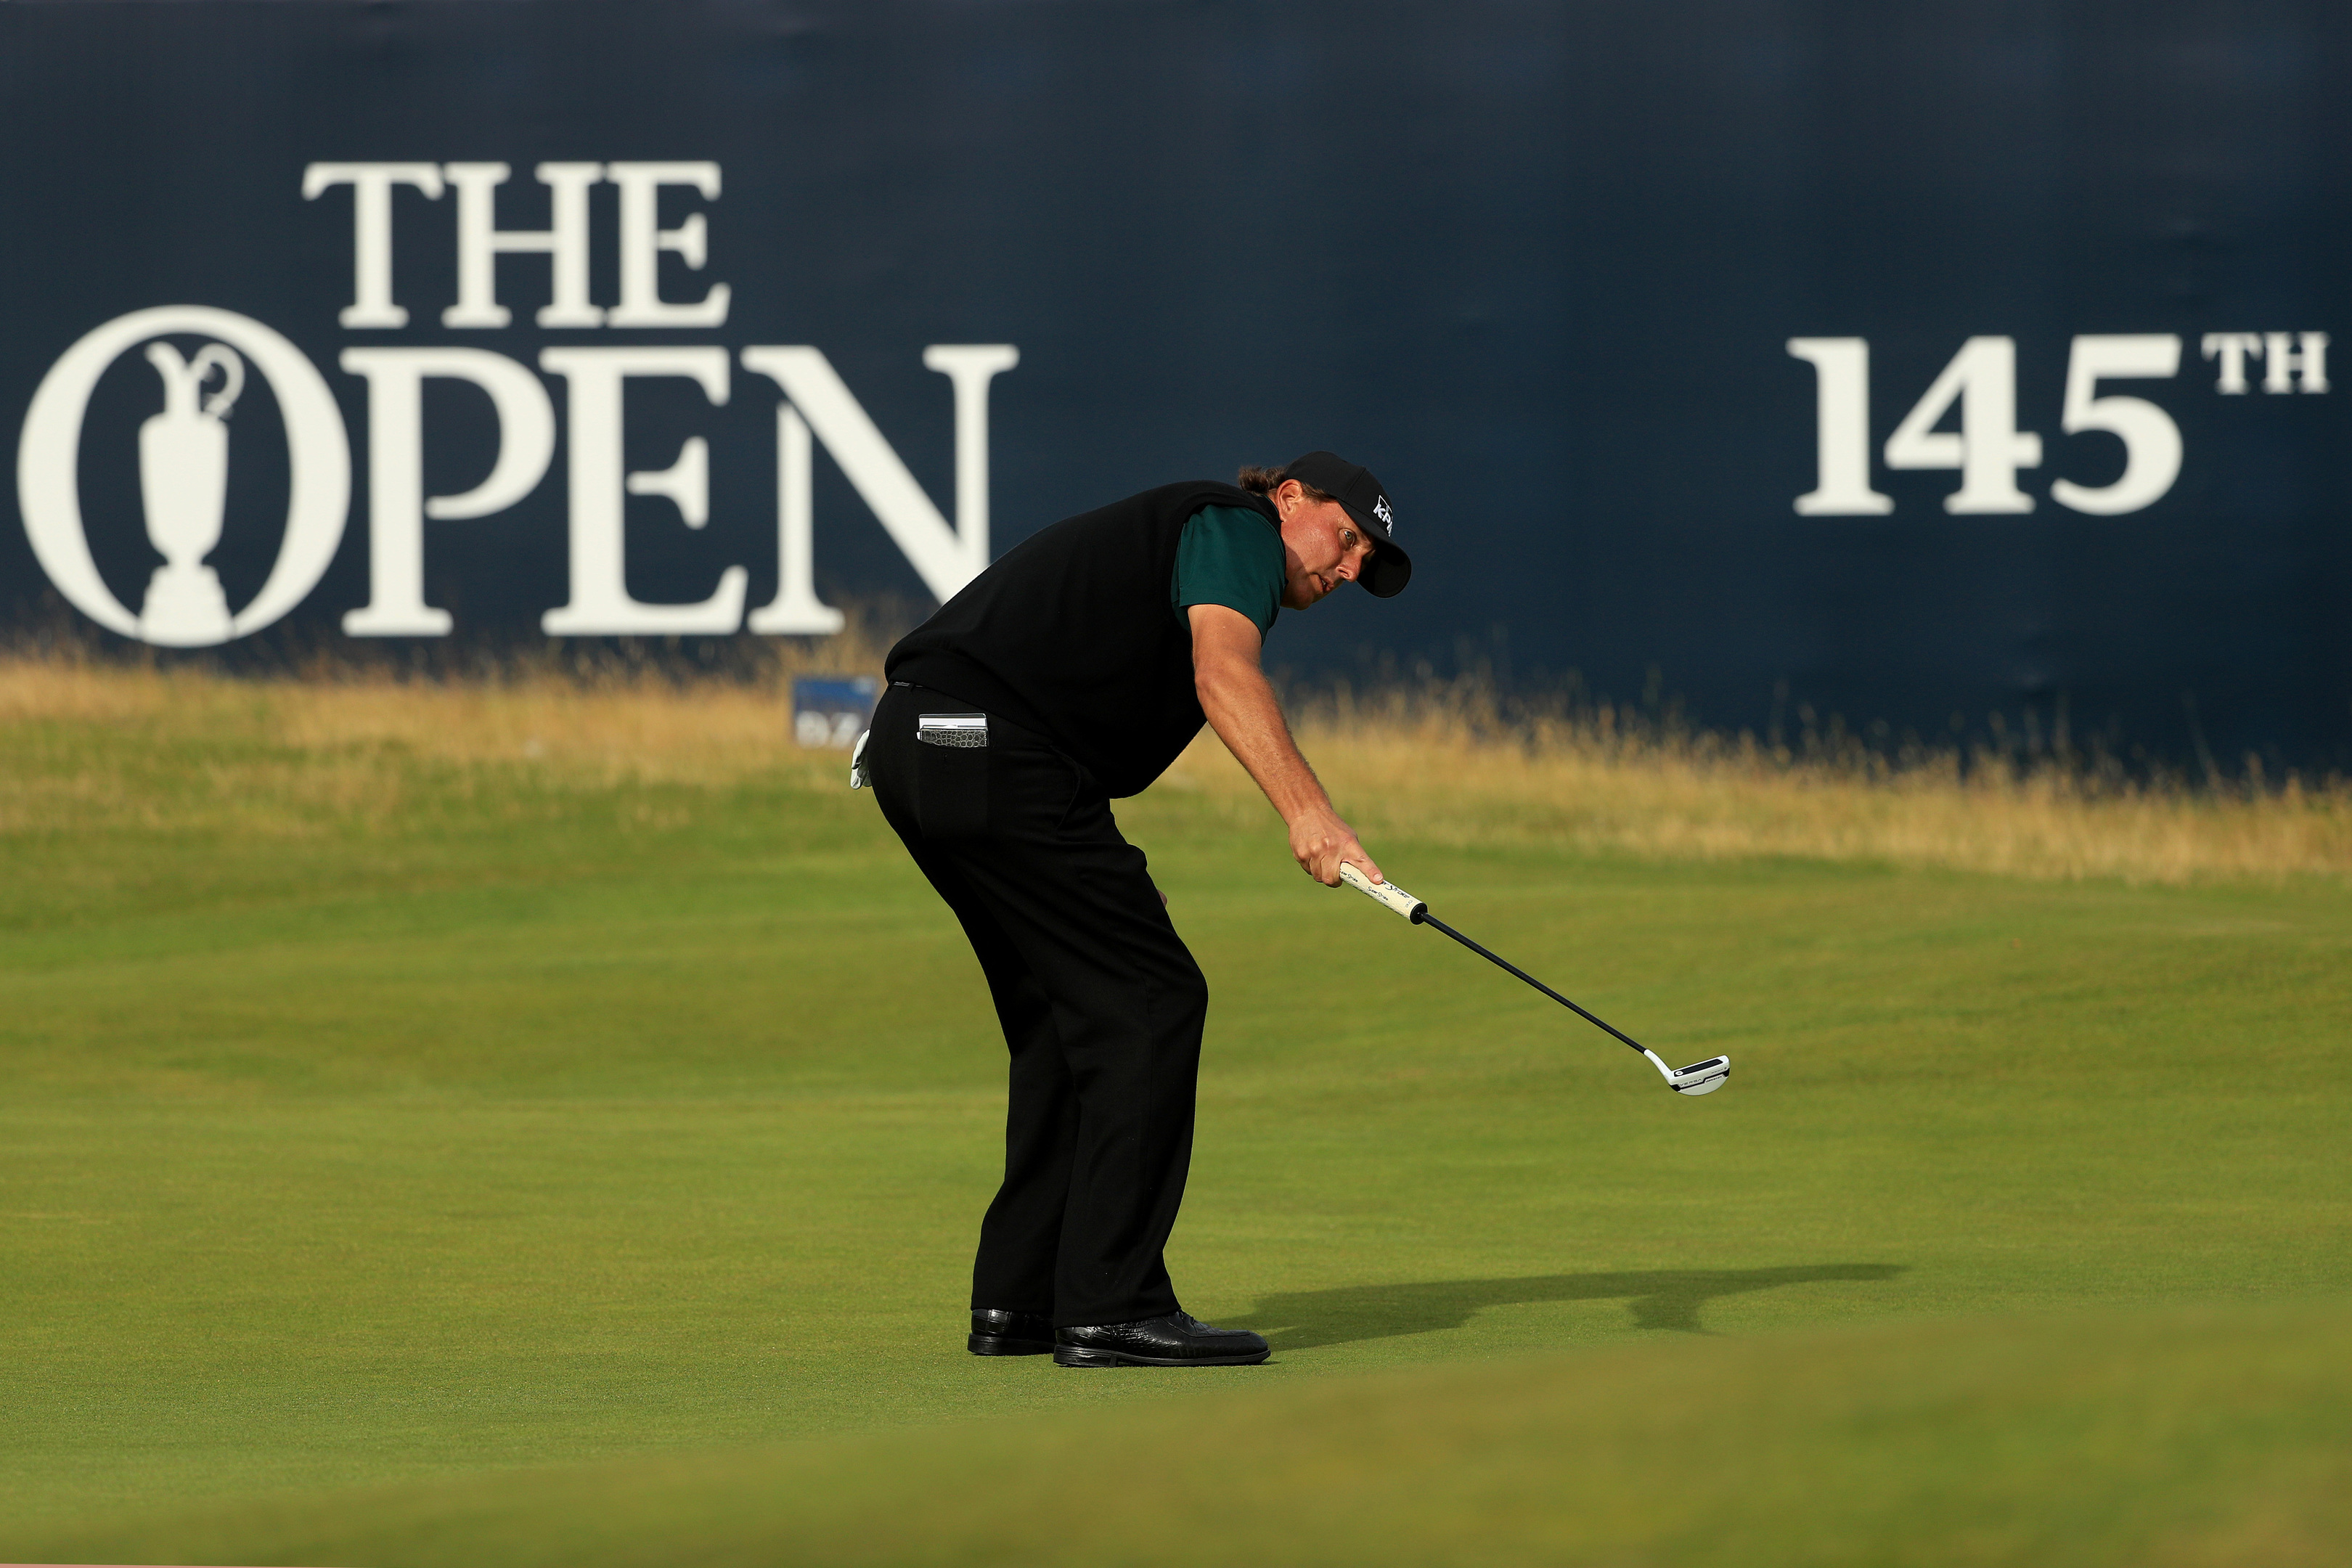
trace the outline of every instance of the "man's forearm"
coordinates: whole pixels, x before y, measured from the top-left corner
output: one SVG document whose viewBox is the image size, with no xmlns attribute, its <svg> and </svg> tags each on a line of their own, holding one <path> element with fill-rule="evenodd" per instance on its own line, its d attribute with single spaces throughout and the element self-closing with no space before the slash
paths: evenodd
<svg viewBox="0 0 2352 1568">
<path fill-rule="evenodd" d="M 1333 811 L 1329 798 L 1293 740 L 1271 686 L 1258 667 L 1227 659 L 1200 672 L 1197 689 L 1211 727 L 1255 780 L 1286 823 L 1296 823 L 1303 814 Z"/>
<path fill-rule="evenodd" d="M 1293 741 L 1276 699 L 1260 667 L 1258 629 L 1236 612 L 1219 605 L 1194 605 L 1190 611 L 1194 635 L 1195 689 L 1209 722 L 1285 819 L 1294 859 L 1318 881 L 1337 886 L 1342 862 L 1354 862 L 1377 882 L 1381 871 L 1333 805 Z"/>
</svg>

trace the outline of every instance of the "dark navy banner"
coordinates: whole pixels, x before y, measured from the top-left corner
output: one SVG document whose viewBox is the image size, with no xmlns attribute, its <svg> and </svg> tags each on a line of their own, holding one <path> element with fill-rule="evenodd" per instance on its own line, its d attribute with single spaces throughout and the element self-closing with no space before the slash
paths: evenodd
<svg viewBox="0 0 2352 1568">
<path fill-rule="evenodd" d="M 1269 660 L 1306 673 L 1489 658 L 1521 684 L 1577 674 L 1595 694 L 1678 696 L 1701 723 L 1758 729 L 1803 710 L 1936 739 L 2068 716 L 2076 742 L 2310 765 L 2352 764 L 2352 522 L 2346 514 L 2352 13 L 2327 4 L 1591 4 L 980 0 L 214 4 L 0 5 L 0 426 L 16 434 L 0 550 L 0 605 L 21 620 L 65 611 L 121 638 L 198 648 L 296 632 L 331 639 L 826 636 L 851 598 L 938 599 L 1036 527 L 1139 489 L 1330 447 L 1381 476 L 1417 575 L 1399 600 L 1346 595 L 1276 627 Z"/>
</svg>

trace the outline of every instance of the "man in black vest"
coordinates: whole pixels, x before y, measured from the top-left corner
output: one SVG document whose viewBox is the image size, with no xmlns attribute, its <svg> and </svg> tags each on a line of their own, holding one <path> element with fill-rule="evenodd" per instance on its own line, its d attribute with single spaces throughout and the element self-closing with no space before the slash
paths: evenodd
<svg viewBox="0 0 2352 1568">
<path fill-rule="evenodd" d="M 1405 587 L 1412 563 L 1393 542 L 1391 504 L 1369 471 L 1318 451 L 1279 470 L 1244 468 L 1237 487 L 1206 480 L 1166 486 L 1044 529 L 989 568 L 889 652 L 887 690 L 859 757 L 888 821 L 961 922 L 982 966 L 1011 1053 L 1005 1177 L 981 1226 L 969 1348 L 978 1354 L 1053 1353 L 1062 1366 L 1246 1364 L 1265 1360 L 1267 1343 L 1255 1333 L 1208 1327 L 1181 1311 L 1161 1257 L 1187 1177 L 1207 986 L 1147 874 L 1145 856 L 1120 837 L 1108 804 L 1150 785 L 1208 721 L 1288 824 L 1293 857 L 1321 883 L 1337 886 L 1343 860 L 1381 876 L 1298 752 L 1260 666 L 1261 641 L 1281 608 L 1304 610 L 1347 581 L 1390 597 Z"/>
</svg>

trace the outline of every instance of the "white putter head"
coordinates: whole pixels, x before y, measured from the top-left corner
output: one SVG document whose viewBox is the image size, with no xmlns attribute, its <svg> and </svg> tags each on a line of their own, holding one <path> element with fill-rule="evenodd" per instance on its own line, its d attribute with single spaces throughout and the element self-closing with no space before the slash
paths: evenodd
<svg viewBox="0 0 2352 1568">
<path fill-rule="evenodd" d="M 1658 1068 L 1669 1087 L 1678 1093 L 1688 1095 L 1703 1095 L 1713 1092 L 1727 1082 L 1729 1061 L 1727 1056 L 1718 1056 L 1678 1068 L 1670 1068 L 1655 1053 L 1645 1048 L 1643 1052 Z"/>
</svg>

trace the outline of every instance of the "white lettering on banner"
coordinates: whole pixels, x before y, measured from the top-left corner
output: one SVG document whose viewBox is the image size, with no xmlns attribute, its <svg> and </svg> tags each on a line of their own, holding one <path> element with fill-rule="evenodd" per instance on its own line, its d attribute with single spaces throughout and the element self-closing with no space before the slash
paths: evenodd
<svg viewBox="0 0 2352 1568">
<path fill-rule="evenodd" d="M 1883 457 L 1890 468 L 1959 468 L 1962 484 L 1943 504 L 1953 514 L 2029 512 L 2034 501 L 2017 488 L 2017 472 L 2042 462 L 2041 437 L 2016 429 L 2015 340 L 1996 336 L 1971 336 L 1887 439 Z M 2174 333 L 2077 335 L 2071 342 L 2061 419 L 2063 432 L 2112 434 L 2125 444 L 2124 472 L 2111 484 L 2093 488 L 2060 477 L 2050 485 L 2053 500 L 2091 515 L 2118 515 L 2146 509 L 2170 492 L 2184 463 L 2184 445 L 2179 425 L 2163 407 L 2142 397 L 2096 395 L 2103 379 L 2170 380 L 2179 375 L 2183 340 Z M 1788 339 L 1786 352 L 1816 366 L 1818 486 L 1794 502 L 1802 515 L 1884 515 L 1893 510 L 1893 500 L 1871 489 L 1868 456 L 1868 344 L 1861 338 Z M 2218 393 L 2243 395 L 2248 358 L 2268 360 L 2265 391 L 2290 391 L 2293 374 L 2305 393 L 2325 393 L 2327 332 L 2215 332 L 2201 338 L 2203 358 L 2219 363 Z M 1957 403 L 1961 405 L 1958 433 L 1934 429 Z"/>
<path fill-rule="evenodd" d="M 988 564 L 987 395 L 992 376 L 1018 365 L 1018 350 L 1010 344 L 932 345 L 924 351 L 925 366 L 950 377 L 955 401 L 958 524 L 951 529 L 819 349 L 806 346 L 751 346 L 740 354 L 742 365 L 776 382 L 936 597 L 945 602 Z M 788 578 L 772 606 L 782 619 L 791 605 L 803 606 Z M 790 544 L 780 538 L 784 573 L 792 571 Z M 788 462 L 788 444 L 780 426 L 780 467 Z M 780 480 L 780 502 L 792 494 L 789 479 Z M 790 510 L 780 506 L 780 531 Z"/>
<path fill-rule="evenodd" d="M 2302 358 L 2290 347 L 2291 334 L 2284 332 L 2268 332 L 2264 334 L 2266 370 L 2263 387 L 2266 394 L 2290 393 L 2294 388 L 2295 373 L 2303 368 Z"/>
<path fill-rule="evenodd" d="M 340 546 L 351 512 L 351 447 L 335 396 L 307 356 L 268 326 L 223 310 L 185 304 L 131 313 L 95 330 L 68 350 L 40 384 L 25 419 L 17 458 L 20 506 L 34 552 L 67 600 L 111 631 L 168 647 L 213 645 L 272 624 L 315 588 Z M 773 600 L 745 616 L 748 568 L 726 564 L 710 596 L 695 604 L 643 604 L 626 590 L 626 497 L 663 498 L 691 530 L 709 521 L 709 440 L 690 436 L 667 468 L 623 472 L 624 388 L 632 378 L 675 376 L 697 382 L 714 406 L 730 401 L 730 352 L 718 346 L 543 349 L 537 367 L 567 382 L 569 598 L 541 619 L 552 636 L 714 635 L 834 635 L 845 617 L 815 595 L 812 468 L 821 442 L 931 593 L 948 599 L 989 563 L 989 395 L 993 378 L 1020 362 L 1012 344 L 932 344 L 922 362 L 951 383 L 955 441 L 954 523 L 950 525 L 819 350 L 808 345 L 748 347 L 741 363 L 776 384 L 778 584 Z M 457 291 L 439 321 L 457 330 L 509 329 L 514 313 L 498 301 L 499 257 L 546 256 L 550 302 L 533 316 L 541 329 L 706 329 L 725 324 L 732 303 L 728 283 L 709 281 L 698 300 L 662 297 L 663 255 L 698 273 L 709 264 L 709 217 L 698 210 L 661 226 L 665 190 L 719 199 L 722 172 L 715 161 L 542 162 L 532 172 L 550 195 L 545 229 L 500 228 L 497 196 L 513 172 L 504 162 L 348 161 L 308 163 L 299 186 L 306 203 L 345 186 L 352 192 L 352 296 L 335 319 L 347 331 L 402 330 L 412 319 L 394 291 L 395 192 L 407 189 L 432 202 L 454 187 Z M 349 637 L 441 637 L 454 630 L 451 613 L 425 602 L 426 521 L 488 517 L 537 491 L 551 467 L 559 423 L 547 384 L 520 358 L 468 347 L 346 348 L 337 363 L 367 385 L 368 600 L 341 619 Z M 142 342 L 162 383 L 163 404 L 139 429 L 141 493 L 148 539 L 163 557 L 136 610 L 119 600 L 96 567 L 77 486 L 79 452 L 91 395 L 116 360 Z M 274 393 L 287 428 L 290 498 L 283 542 L 257 597 L 233 615 L 215 571 L 205 563 L 225 530 L 234 444 L 228 421 L 249 361 Z M 424 382 L 463 381 L 488 395 L 499 426 L 488 474 L 462 494 L 425 496 Z M 608 181 L 616 188 L 619 300 L 607 310 L 591 300 L 591 190 Z M 188 353 L 163 338 L 208 337 Z"/>
<path fill-rule="evenodd" d="M 1785 344 L 1788 354 L 1814 364 L 1817 388 L 1817 487 L 1796 499 L 1795 509 L 1800 515 L 1880 515 L 1893 510 L 1892 499 L 1873 489 L 1870 485 L 1868 343 L 1861 338 L 1791 338 Z"/>
<path fill-rule="evenodd" d="M 714 594 L 701 602 L 685 605 L 646 605 L 629 596 L 625 584 L 625 496 L 633 480 L 646 481 L 637 493 L 667 493 L 689 522 L 708 515 L 704 470 L 682 451 L 679 464 L 656 475 L 624 475 L 622 388 L 628 378 L 675 377 L 696 381 L 714 406 L 729 402 L 730 371 L 726 351 L 714 347 L 549 348 L 539 356 L 541 369 L 565 377 L 568 386 L 568 472 L 570 490 L 570 600 L 542 616 L 542 629 L 555 636 L 724 635 L 740 629 L 748 574 L 740 564 L 725 567 Z"/>
<path fill-rule="evenodd" d="M 495 194 L 511 174 L 505 163 L 449 163 L 443 167 L 446 178 L 457 190 L 458 301 L 443 311 L 442 323 L 450 328 L 503 328 L 510 323 L 511 312 L 496 302 L 495 258 L 504 252 L 544 252 L 551 258 L 552 300 L 533 318 L 541 327 L 595 327 L 604 324 L 606 313 L 589 300 L 588 188 L 603 180 L 604 167 L 597 163 L 550 163 L 536 164 L 534 176 L 551 188 L 551 228 L 543 231 L 500 230 L 495 226 Z"/>
<path fill-rule="evenodd" d="M 127 637 L 173 646 L 204 646 L 247 635 L 284 616 L 316 586 L 341 542 L 350 507 L 349 439 L 335 398 L 314 366 L 291 342 L 257 321 L 212 307 L 175 304 L 134 311 L 97 327 L 65 352 L 35 391 L 20 436 L 16 479 L 21 516 L 36 556 L 58 590 L 92 621 Z M 87 405 L 100 376 L 128 350 L 175 333 L 215 339 L 192 361 L 150 356 L 164 374 L 166 403 L 156 439 L 142 437 L 142 493 L 150 535 L 166 559 L 147 596 L 184 584 L 202 551 L 190 552 L 207 531 L 216 538 L 229 451 L 221 403 L 210 415 L 175 404 L 174 380 L 196 387 L 207 357 L 224 368 L 238 354 L 260 371 L 280 409 L 288 445 L 289 488 L 284 537 L 272 567 L 257 598 L 225 622 L 202 625 L 186 613 L 161 614 L 148 624 L 116 597 L 96 568 L 81 510 L 77 473 Z M 197 420 L 219 433 L 199 434 Z"/>
<path fill-rule="evenodd" d="M 305 168 L 301 190 L 304 200 L 314 200 L 330 188 L 349 184 L 353 189 L 354 238 L 354 303 L 339 312 L 338 322 L 347 329 L 399 328 L 406 326 L 409 313 L 394 302 L 392 293 L 392 188 L 398 184 L 420 190 L 428 199 L 438 199 L 445 189 L 439 167 L 430 163 L 315 163 Z"/>
<path fill-rule="evenodd" d="M 535 489 L 549 467 L 557 434 L 552 405 L 541 382 L 520 363 L 488 351 L 457 347 L 394 348 L 347 349 L 339 361 L 345 373 L 364 376 L 368 384 L 370 600 L 365 606 L 344 615 L 341 628 L 350 636 L 446 636 L 453 627 L 448 611 L 427 606 L 423 600 L 424 521 L 483 518 L 515 504 Z M 422 387 L 426 377 L 465 381 L 488 394 L 499 425 L 499 443 L 490 473 L 478 487 L 457 496 L 425 498 L 423 492 Z"/>
<path fill-rule="evenodd" d="M 2220 364 L 2216 390 L 2222 395 L 2242 395 L 2248 391 L 2245 371 L 2246 357 L 2250 353 L 2259 358 L 2263 353 L 2263 342 L 2262 334 L 2251 332 L 2213 332 L 2204 334 L 2201 342 L 2202 358 L 2213 360 L 2219 355 Z"/>
<path fill-rule="evenodd" d="M 2144 509 L 2169 491 L 2182 466 L 2183 446 L 2178 425 L 2162 408 L 2143 399 L 2121 395 L 2094 396 L 2100 379 L 2168 379 L 2178 374 L 2181 340 L 2173 334 L 2076 335 L 2071 345 L 2061 427 L 2067 435 L 2093 429 L 2113 433 L 2124 441 L 2126 459 L 2123 474 L 2108 487 L 2083 487 L 2061 477 L 2052 483 L 2052 500 L 2089 515 L 2116 515 Z"/>
<path fill-rule="evenodd" d="M 2263 384 L 2266 394 L 2287 394 L 2298 390 L 2307 394 L 2326 394 L 2331 389 L 2326 375 L 2326 353 L 2332 340 L 2326 331 L 2208 332 L 2200 339 L 2202 358 L 2218 362 L 2217 393 L 2242 395 L 2249 390 L 2245 369 L 2249 357 L 2267 361 Z"/>
<path fill-rule="evenodd" d="M 816 598 L 813 578 L 812 438 L 807 423 L 789 402 L 777 406 L 779 577 L 776 597 L 750 615 L 748 629 L 764 635 L 832 635 L 843 629 L 846 616 Z"/>
<path fill-rule="evenodd" d="M 709 521 L 708 475 L 708 442 L 703 437 L 696 436 L 686 438 L 677 460 L 667 469 L 631 472 L 626 476 L 625 487 L 627 494 L 637 496 L 658 496 L 668 500 L 677 507 L 687 527 L 700 531 Z"/>
<path fill-rule="evenodd" d="M 354 302 L 339 314 L 339 323 L 349 329 L 404 327 L 410 315 L 392 296 L 392 189 L 409 186 L 437 201 L 446 184 L 458 191 L 457 247 L 458 301 L 443 311 L 443 325 L 457 328 L 505 328 L 512 317 L 496 300 L 496 258 L 506 253 L 543 252 L 552 259 L 552 301 L 535 315 L 539 325 L 551 327 L 709 327 L 725 324 L 732 293 L 727 283 L 714 283 L 698 302 L 666 302 L 658 292 L 659 256 L 670 251 L 698 272 L 708 261 L 708 223 L 698 211 L 670 230 L 658 227 L 659 192 L 667 187 L 693 188 L 707 201 L 719 196 L 722 172 L 715 162 L 540 163 L 533 172 L 551 190 L 551 228 L 541 231 L 502 230 L 495 225 L 495 194 L 512 174 L 504 163 L 314 163 L 305 169 L 301 194 L 309 201 L 341 184 L 354 189 Z M 607 180 L 618 187 L 620 301 L 607 312 L 589 301 L 589 187 Z"/>
<path fill-rule="evenodd" d="M 2043 454 L 2039 435 L 2015 429 L 2015 342 L 2007 336 L 1977 336 L 1968 340 L 1885 444 L 1885 460 L 1890 468 L 1959 468 L 1963 477 L 1959 490 L 1944 500 L 1945 510 L 1955 515 L 2031 512 L 2035 502 L 2016 488 L 2017 468 L 2039 467 Z M 1961 404 L 1961 431 L 1957 434 L 1937 432 L 1934 427 L 1956 401 Z"/>
<path fill-rule="evenodd" d="M 2299 379 L 2302 392 L 2321 395 L 2329 390 L 2326 374 L 2326 352 L 2330 341 L 2327 333 L 2306 331 L 2299 334 L 2300 350 L 2289 347 L 2299 335 L 2284 332 L 2266 332 L 2264 338 L 2267 368 L 2263 384 L 2265 393 L 2277 394 L 2292 391 Z"/>
<path fill-rule="evenodd" d="M 678 228 L 665 230 L 657 226 L 658 194 L 664 186 L 691 186 L 707 200 L 716 200 L 720 194 L 720 168 L 713 162 L 647 163 L 615 162 L 605 165 L 607 176 L 620 190 L 620 300 L 607 315 L 611 327 L 714 327 L 726 322 L 731 292 L 727 283 L 713 284 L 700 302 L 666 303 L 658 295 L 658 263 L 661 251 L 677 253 L 690 270 L 702 270 L 707 258 L 707 224 L 703 213 L 691 213 Z"/>
</svg>

